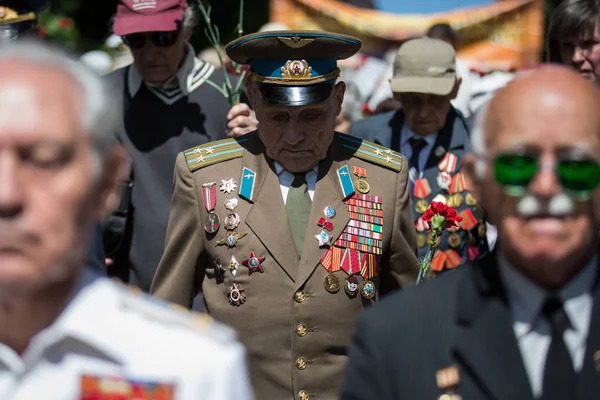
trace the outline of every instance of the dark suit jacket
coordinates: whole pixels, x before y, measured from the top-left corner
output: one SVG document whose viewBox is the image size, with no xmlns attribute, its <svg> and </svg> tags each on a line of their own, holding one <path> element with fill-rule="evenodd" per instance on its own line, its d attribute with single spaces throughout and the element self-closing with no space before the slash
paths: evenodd
<svg viewBox="0 0 600 400">
<path fill-rule="evenodd" d="M 437 178 L 441 171 L 438 166 L 444 157 L 446 152 L 456 155 L 457 161 L 455 173 L 459 171 L 464 155 L 472 152 L 468 129 L 464 118 L 460 112 L 451 107 L 445 125 L 439 132 L 435 143 L 427 160 L 423 174 L 423 178 L 427 179 L 431 188 L 431 193 L 426 199 L 429 204 L 439 193 L 445 196 L 449 194 L 447 190 L 440 188 L 437 183 Z M 351 126 L 350 134 L 357 137 L 374 142 L 400 152 L 401 134 L 404 121 L 404 115 L 402 110 L 377 115 L 357 122 Z M 476 225 L 470 232 L 464 230 L 460 231 L 461 243 L 455 250 L 461 258 L 461 263 L 467 263 L 469 251 L 468 246 L 474 246 L 481 255 L 488 251 L 486 238 Z M 478 207 L 468 207 L 464 200 L 460 206 L 456 207 L 458 214 L 470 208 L 479 225 L 484 222 L 484 211 Z M 450 232 L 446 231 L 441 238 L 441 244 L 437 249 L 449 254 L 452 250 L 448 243 Z M 416 233 L 422 236 L 419 245 L 419 257 L 423 257 L 427 250 L 425 232 Z M 413 210 L 415 224 L 421 215 L 421 214 Z M 419 199 L 413 196 L 412 200 L 414 206 Z M 463 200 L 467 193 L 463 191 Z M 437 149 L 444 150 L 438 153 Z"/>
<path fill-rule="evenodd" d="M 492 399 L 497 400 L 532 400 L 532 393 L 512 326 L 512 319 L 498 273 L 494 253 L 471 264 L 422 285 L 390 296 L 361 315 L 349 352 L 349 362 L 342 385 L 342 400 L 367 400 L 436 399 L 446 392 L 436 386 L 436 371 L 455 365 L 459 368 L 460 381 L 456 393 L 466 400 Z M 594 355 L 600 348 L 600 291 L 596 285 L 590 330 L 578 390 L 573 399 L 597 399 L 600 392 L 600 374 L 594 363 Z"/>
</svg>

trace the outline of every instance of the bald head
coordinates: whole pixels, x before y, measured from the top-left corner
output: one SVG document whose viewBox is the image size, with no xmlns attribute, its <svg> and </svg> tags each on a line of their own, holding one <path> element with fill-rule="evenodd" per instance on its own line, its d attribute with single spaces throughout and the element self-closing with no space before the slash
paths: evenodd
<svg viewBox="0 0 600 400">
<path fill-rule="evenodd" d="M 600 153 L 600 95 L 595 86 L 571 70 L 557 66 L 546 66 L 519 76 L 498 92 L 483 111 L 473 133 L 473 145 L 478 156 L 465 156 L 463 168 L 481 205 L 489 212 L 490 219 L 498 228 L 498 238 L 502 255 L 523 273 L 540 285 L 554 290 L 563 286 L 583 268 L 597 247 L 598 225 L 593 215 L 593 200 L 599 192 L 596 188 L 591 197 L 589 190 L 578 189 L 586 185 L 581 181 L 594 182 L 586 167 L 598 165 Z"/>
<path fill-rule="evenodd" d="M 600 93 L 594 85 L 580 77 L 576 72 L 561 66 L 545 66 L 539 69 L 523 73 L 498 92 L 490 102 L 486 110 L 483 125 L 486 147 L 494 147 L 497 141 L 516 142 L 525 140 L 522 133 L 534 127 L 536 132 L 531 132 L 541 140 L 553 132 L 557 136 L 562 136 L 570 142 L 589 139 L 595 142 L 600 141 Z M 582 136 L 575 138 L 570 133 L 575 130 L 581 131 Z"/>
</svg>

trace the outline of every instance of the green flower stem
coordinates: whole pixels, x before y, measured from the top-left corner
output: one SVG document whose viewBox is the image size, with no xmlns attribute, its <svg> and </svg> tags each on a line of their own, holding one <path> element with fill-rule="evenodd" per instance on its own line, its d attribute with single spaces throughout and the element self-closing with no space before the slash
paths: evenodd
<svg viewBox="0 0 600 400">
<path fill-rule="evenodd" d="M 422 259 L 420 264 L 420 268 L 416 283 L 418 285 L 424 281 L 430 269 L 430 265 L 433 258 L 434 253 L 433 248 L 442 232 L 438 229 L 432 229 L 432 234 L 429 242 L 427 251 L 425 255 Z"/>
<path fill-rule="evenodd" d="M 202 0 L 198 0 L 198 5 L 204 19 L 206 26 L 204 31 L 205 35 L 213 47 L 216 51 L 221 67 L 224 72 L 224 82 L 223 87 L 220 87 L 209 79 L 207 82 L 217 89 L 222 95 L 228 99 L 230 106 L 233 106 L 239 104 L 241 99 L 241 82 L 243 82 L 244 75 L 242 75 L 240 80 L 234 90 L 231 80 L 227 71 L 220 45 L 220 33 L 218 27 L 212 24 L 210 16 L 211 10 L 211 6 L 205 7 Z M 243 16 L 244 0 L 240 0 L 240 11 L 239 22 L 237 28 L 238 37 L 243 36 Z M 239 74 L 241 66 L 234 62 L 235 71 Z"/>
</svg>

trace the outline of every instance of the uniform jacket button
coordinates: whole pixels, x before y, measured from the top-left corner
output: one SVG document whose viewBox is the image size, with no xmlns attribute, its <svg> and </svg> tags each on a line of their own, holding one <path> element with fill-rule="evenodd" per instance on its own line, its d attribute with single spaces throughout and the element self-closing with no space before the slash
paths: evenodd
<svg viewBox="0 0 600 400">
<path fill-rule="evenodd" d="M 306 293 L 303 291 L 299 291 L 295 293 L 295 300 L 297 303 L 301 303 L 305 301 L 307 296 L 306 297 Z"/>
<path fill-rule="evenodd" d="M 303 357 L 299 357 L 296 361 L 296 367 L 298 370 L 302 370 L 306 369 L 307 365 L 307 360 Z"/>
<path fill-rule="evenodd" d="M 301 390 L 298 394 L 297 400 L 309 400 L 310 396 L 310 395 L 307 391 L 303 390 Z"/>
<path fill-rule="evenodd" d="M 297 336 L 302 337 L 306 336 L 308 332 L 308 328 L 306 324 L 299 324 L 296 329 Z"/>
</svg>

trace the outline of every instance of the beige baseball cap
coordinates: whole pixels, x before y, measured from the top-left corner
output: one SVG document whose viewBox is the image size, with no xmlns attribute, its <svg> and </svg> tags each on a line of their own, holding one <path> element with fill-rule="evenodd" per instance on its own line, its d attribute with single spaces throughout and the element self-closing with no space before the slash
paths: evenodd
<svg viewBox="0 0 600 400">
<path fill-rule="evenodd" d="M 448 95 L 454 87 L 456 80 L 456 56 L 453 47 L 445 42 L 440 40 L 424 37 L 409 40 L 403 43 L 397 52 L 393 67 L 393 76 L 391 80 L 392 91 L 401 93 L 405 92 L 424 93 L 438 95 Z"/>
</svg>

